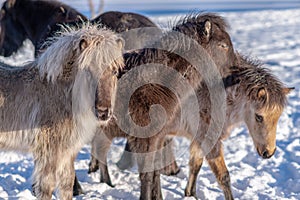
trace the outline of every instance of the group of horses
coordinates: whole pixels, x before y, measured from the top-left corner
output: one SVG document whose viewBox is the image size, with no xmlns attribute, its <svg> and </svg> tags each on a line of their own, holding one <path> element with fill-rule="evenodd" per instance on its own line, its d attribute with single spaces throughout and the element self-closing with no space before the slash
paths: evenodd
<svg viewBox="0 0 300 200">
<path fill-rule="evenodd" d="M 272 157 L 276 149 L 276 127 L 280 116 L 287 103 L 287 95 L 293 88 L 287 87 L 257 61 L 253 61 L 234 50 L 228 30 L 228 24 L 221 16 L 211 13 L 193 13 L 181 19 L 167 31 L 163 31 L 154 23 L 144 16 L 134 13 L 106 12 L 91 20 L 69 6 L 57 1 L 27 0 L 6 0 L 2 6 L 0 16 L 0 56 L 9 57 L 23 45 L 24 40 L 29 39 L 35 47 L 35 60 L 22 66 L 11 66 L 0 62 L 0 150 L 19 150 L 32 153 L 34 158 L 33 193 L 40 199 L 51 199 L 52 194 L 57 188 L 60 199 L 69 199 L 83 192 L 76 176 L 73 163 L 79 150 L 84 144 L 91 143 L 92 149 L 89 173 L 100 170 L 102 182 L 112 186 L 106 161 L 111 142 L 116 137 L 125 137 L 127 141 L 124 154 L 118 164 L 123 169 L 132 166 L 137 161 L 141 181 L 140 200 L 162 199 L 160 174 L 174 175 L 180 171 L 172 151 L 172 138 L 176 136 L 186 137 L 191 140 L 189 164 L 190 170 L 184 196 L 196 196 L 196 180 L 204 159 L 206 159 L 217 179 L 226 199 L 233 199 L 230 183 L 230 177 L 224 159 L 222 141 L 228 137 L 232 129 L 241 123 L 245 123 L 259 155 L 265 159 Z"/>
</svg>

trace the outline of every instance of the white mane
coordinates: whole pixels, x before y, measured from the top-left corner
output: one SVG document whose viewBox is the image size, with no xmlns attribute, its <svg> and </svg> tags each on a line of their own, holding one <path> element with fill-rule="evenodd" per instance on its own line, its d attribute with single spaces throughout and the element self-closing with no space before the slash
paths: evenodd
<svg viewBox="0 0 300 200">
<path fill-rule="evenodd" d="M 91 70 L 95 72 L 95 70 L 100 72 L 109 66 L 116 65 L 118 68 L 122 62 L 122 51 L 120 51 L 121 45 L 123 45 L 122 39 L 108 29 L 99 29 L 99 25 L 92 25 L 88 23 L 80 27 L 76 26 L 77 27 L 64 26 L 63 31 L 58 33 L 55 37 L 49 39 L 46 43 L 50 44 L 46 51 L 36 60 L 41 77 L 46 76 L 48 81 L 54 82 L 63 72 L 63 67 L 70 62 L 74 62 L 76 67 L 79 69 L 84 69 L 97 66 L 97 67 Z M 87 42 L 87 46 L 83 49 L 79 48 L 83 39 Z"/>
</svg>

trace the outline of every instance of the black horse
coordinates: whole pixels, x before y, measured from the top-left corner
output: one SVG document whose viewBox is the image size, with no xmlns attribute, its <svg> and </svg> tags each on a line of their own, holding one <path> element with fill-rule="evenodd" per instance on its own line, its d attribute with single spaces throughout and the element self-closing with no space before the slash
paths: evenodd
<svg viewBox="0 0 300 200">
<path fill-rule="evenodd" d="M 10 56 L 19 49 L 22 45 L 24 40 L 28 39 L 32 42 L 35 47 L 40 43 L 46 39 L 47 35 L 51 32 L 51 28 L 54 24 L 67 22 L 76 21 L 86 20 L 86 17 L 79 12 L 73 8 L 60 2 L 56 1 L 44 1 L 40 0 L 36 1 L 30 0 L 8 0 L 4 2 L 0 12 L 0 22 L 1 26 L 0 31 L 0 55 L 7 57 Z"/>
</svg>

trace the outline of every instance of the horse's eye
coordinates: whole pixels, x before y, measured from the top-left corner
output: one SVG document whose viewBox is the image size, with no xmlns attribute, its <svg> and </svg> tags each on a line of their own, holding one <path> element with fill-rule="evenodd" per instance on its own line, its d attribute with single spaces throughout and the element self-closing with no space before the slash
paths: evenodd
<svg viewBox="0 0 300 200">
<path fill-rule="evenodd" d="M 227 50 L 229 47 L 226 43 L 220 42 L 218 45 L 222 48 Z"/>
<path fill-rule="evenodd" d="M 113 75 L 114 75 L 118 76 L 119 72 L 118 70 L 114 70 L 112 71 Z"/>
<path fill-rule="evenodd" d="M 259 115 L 260 114 L 255 114 L 255 118 L 257 122 L 262 123 L 263 121 L 263 116 Z"/>
</svg>

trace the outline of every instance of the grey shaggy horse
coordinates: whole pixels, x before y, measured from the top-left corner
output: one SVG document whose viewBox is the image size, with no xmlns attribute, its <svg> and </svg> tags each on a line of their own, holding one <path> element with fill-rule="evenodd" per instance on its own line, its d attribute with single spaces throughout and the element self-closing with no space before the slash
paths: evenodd
<svg viewBox="0 0 300 200">
<path fill-rule="evenodd" d="M 111 118 L 116 87 L 117 78 L 115 74 L 123 64 L 123 40 L 110 31 L 87 24 L 80 29 L 68 28 L 58 37 L 51 39 L 49 48 L 36 60 L 23 66 L 16 68 L 8 66 L 0 66 L 0 150 L 14 150 L 28 152 L 33 154 L 35 167 L 34 166 L 33 180 L 34 190 L 38 199 L 44 200 L 50 199 L 54 190 L 58 189 L 60 199 L 72 199 L 72 191 L 75 173 L 73 163 L 78 152 L 83 145 L 91 141 L 99 123 L 105 126 Z"/>
</svg>

